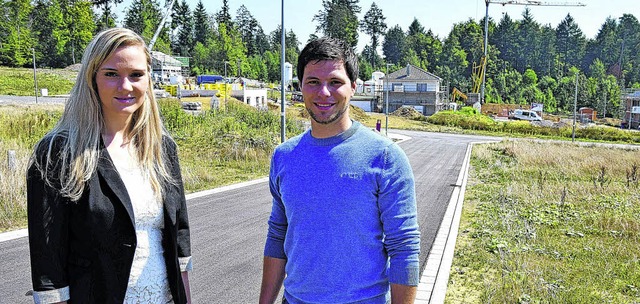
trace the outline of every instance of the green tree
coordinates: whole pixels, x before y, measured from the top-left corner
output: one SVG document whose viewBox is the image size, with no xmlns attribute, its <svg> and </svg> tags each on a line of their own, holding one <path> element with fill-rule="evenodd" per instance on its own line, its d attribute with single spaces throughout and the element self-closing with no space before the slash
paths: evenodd
<svg viewBox="0 0 640 304">
<path fill-rule="evenodd" d="M 293 30 L 288 30 L 285 35 L 285 62 L 289 62 L 293 65 L 293 69 L 294 75 L 296 72 L 296 67 L 299 53 L 300 53 L 299 47 L 300 43 L 297 38 Z M 275 30 L 270 33 L 270 38 L 271 50 L 277 54 L 279 59 L 279 56 L 281 48 L 281 28 L 279 24 Z"/>
<path fill-rule="evenodd" d="M 385 21 L 385 17 L 381 9 L 373 2 L 370 8 L 365 15 L 363 20 L 361 22 L 360 26 L 363 31 L 371 37 L 371 47 L 372 51 L 369 58 L 371 65 L 375 68 L 377 64 L 376 62 L 377 54 L 377 49 L 379 45 L 379 37 L 383 35 L 387 28 Z"/>
<path fill-rule="evenodd" d="M 84 0 L 67 0 L 65 5 L 63 1 L 63 7 L 66 7 L 65 14 L 65 22 L 69 31 L 69 40 L 65 48 L 66 60 L 67 64 L 74 64 L 81 61 L 82 53 L 93 37 L 96 27 L 91 2 Z"/>
<path fill-rule="evenodd" d="M 159 3 L 154 0 L 134 0 L 131 5 L 127 10 L 124 21 L 124 27 L 128 28 L 142 36 L 147 43 L 150 43 L 162 19 Z M 168 31 L 167 27 L 163 27 L 154 45 L 153 49 L 167 54 L 171 53 L 170 46 L 170 40 L 168 36 Z"/>
<path fill-rule="evenodd" d="M 220 11 L 215 14 L 215 19 L 219 27 L 223 23 L 229 28 L 233 26 L 231 19 L 230 10 L 228 3 L 228 0 L 223 0 L 223 5 Z"/>
<path fill-rule="evenodd" d="M 496 28 L 493 34 L 489 36 L 489 43 L 493 44 L 498 49 L 500 53 L 499 58 L 507 62 L 515 62 L 517 57 L 517 52 L 514 44 L 516 40 L 517 35 L 517 23 L 512 20 L 509 15 L 505 13 Z"/>
<path fill-rule="evenodd" d="M 358 42 L 358 27 L 359 23 L 357 15 L 361 10 L 358 4 L 359 0 L 323 0 L 323 8 L 312 18 L 319 23 L 316 30 L 322 32 L 327 36 L 340 39 L 344 41 L 349 45 L 355 48 Z"/>
<path fill-rule="evenodd" d="M 561 22 L 556 29 L 557 45 L 557 50 L 560 57 L 560 60 L 563 67 L 562 71 L 567 71 L 569 67 L 580 67 L 585 52 L 586 44 L 586 38 L 573 18 L 569 13 Z"/>
<path fill-rule="evenodd" d="M 465 22 L 455 24 L 445 43 L 455 48 L 459 48 L 465 52 L 466 56 L 465 61 L 468 62 L 465 67 L 469 65 L 468 63 L 474 63 L 479 64 L 484 54 L 484 39 L 483 28 L 476 22 L 470 19 Z M 471 69 L 465 69 L 460 71 L 461 76 L 466 77 L 471 77 Z M 456 52 L 453 52 L 454 57 Z M 453 70 L 460 70 L 457 68 Z"/>
<path fill-rule="evenodd" d="M 541 90 L 537 86 L 538 82 L 538 78 L 534 70 L 530 69 L 526 69 L 524 73 L 522 79 L 522 89 L 520 95 L 522 102 L 525 104 L 531 105 L 533 103 L 544 103 L 545 96 Z"/>
<path fill-rule="evenodd" d="M 252 79 L 258 79 L 264 81 L 268 81 L 268 73 L 267 66 L 264 60 L 261 55 L 256 54 L 248 57 L 249 67 L 249 71 L 245 77 Z"/>
<path fill-rule="evenodd" d="M 363 49 L 363 51 L 358 57 L 359 69 L 359 73 L 358 77 L 362 80 L 367 80 L 371 79 L 374 70 L 370 62 L 369 61 L 369 56 Z M 366 45 L 364 49 L 369 49 L 366 51 L 370 51 L 370 46 Z"/>
<path fill-rule="evenodd" d="M 540 36 L 539 51 L 540 49 L 539 55 L 534 63 L 533 68 L 541 75 L 552 75 L 553 69 L 553 63 L 557 60 L 556 43 L 556 34 L 555 30 L 550 25 L 546 25 L 541 27 Z"/>
<path fill-rule="evenodd" d="M 227 27 L 226 23 L 219 23 L 217 40 L 213 45 L 213 53 L 216 61 L 221 62 L 227 61 L 229 64 L 227 75 L 237 77 L 243 75 L 242 73 L 243 67 L 249 63 L 247 63 L 246 50 L 242 41 L 240 33 L 233 27 Z"/>
<path fill-rule="evenodd" d="M 38 62 L 42 65 L 56 68 L 65 67 L 70 64 L 74 64 L 79 61 L 83 50 L 92 38 L 95 27 L 91 3 L 87 1 L 49 0 L 37 0 L 32 15 L 32 33 L 39 43 L 35 45 Z"/>
<path fill-rule="evenodd" d="M 523 19 L 519 23 L 517 30 L 515 45 L 516 45 L 516 60 L 514 66 L 519 72 L 523 73 L 526 69 L 534 67 L 536 62 L 541 55 L 540 47 L 541 41 L 541 31 L 540 26 L 534 19 L 529 8 L 526 8 L 522 15 Z"/>
<path fill-rule="evenodd" d="M 464 92 L 471 92 L 471 84 L 469 64 L 467 52 L 461 48 L 459 40 L 453 30 L 445 40 L 443 46 L 443 51 L 438 65 L 435 71 L 437 75 L 449 82 L 451 87 L 455 87 Z"/>
<path fill-rule="evenodd" d="M 440 56 L 442 52 L 442 42 L 437 37 L 433 35 L 432 31 L 423 32 L 415 30 L 411 30 L 412 26 L 422 27 L 418 21 L 414 19 L 407 36 L 407 46 L 405 54 L 405 62 L 416 62 L 411 64 L 413 64 L 429 71 L 434 71 L 438 64 Z M 410 60 L 414 55 L 416 58 Z"/>
<path fill-rule="evenodd" d="M 280 57 L 279 52 L 275 51 L 266 51 L 263 56 L 264 62 L 267 68 L 267 77 L 268 81 L 273 82 L 279 82 L 281 78 Z"/>
<path fill-rule="evenodd" d="M 385 39 L 383 43 L 383 52 L 385 59 L 388 63 L 399 64 L 403 57 L 403 52 L 405 48 L 406 44 L 406 38 L 404 32 L 400 26 L 396 25 L 388 30 L 385 36 Z"/>
<path fill-rule="evenodd" d="M 32 14 L 33 23 L 32 28 L 32 33 L 39 43 L 35 45 L 39 64 L 46 66 L 58 68 L 64 66 L 64 60 L 63 56 L 68 34 L 66 26 L 64 22 L 64 18 L 62 9 L 58 0 L 37 0 L 35 4 Z"/>
<path fill-rule="evenodd" d="M 194 45 L 193 20 L 191 12 L 186 0 L 183 0 L 182 3 L 176 1 L 172 13 L 172 25 L 171 23 L 172 32 L 177 33 L 172 40 L 171 47 L 173 53 L 182 56 L 190 56 Z"/>
<path fill-rule="evenodd" d="M 604 67 L 608 69 L 614 66 L 618 61 L 616 56 L 611 56 L 611 55 L 620 53 L 620 42 L 617 36 L 617 31 L 618 25 L 615 19 L 608 17 L 601 26 L 594 40 L 588 40 L 586 48 L 585 63 L 592 65 L 595 60 L 600 60 Z"/>
<path fill-rule="evenodd" d="M 425 29 L 415 17 L 414 18 L 408 29 L 408 31 L 407 36 L 414 36 L 420 34 L 425 34 Z"/>
<path fill-rule="evenodd" d="M 261 54 L 269 48 L 267 39 L 262 28 L 257 20 L 244 5 L 241 5 L 237 12 L 235 22 L 236 26 L 240 33 L 248 53 L 247 56 L 257 55 Z"/>
<path fill-rule="evenodd" d="M 3 21 L 5 27 L 2 31 L 0 43 L 0 64 L 17 67 L 26 65 L 31 62 L 32 53 L 31 49 L 34 44 L 32 36 L 29 17 L 33 8 L 29 0 L 9 0 L 2 3 L 4 20 Z"/>
<path fill-rule="evenodd" d="M 640 52 L 637 51 L 640 44 L 640 23 L 635 15 L 629 14 L 624 14 L 619 20 L 618 36 L 621 43 L 619 54 L 619 64 L 622 69 L 621 77 L 623 80 L 622 85 L 635 83 L 640 81 Z"/>
<path fill-rule="evenodd" d="M 199 0 L 193 13 L 194 25 L 194 42 L 199 42 L 204 45 L 211 36 L 214 27 L 212 21 L 207 14 L 207 13 L 201 0 Z"/>
<path fill-rule="evenodd" d="M 97 32 L 108 28 L 114 27 L 115 25 L 116 16 L 112 10 L 112 4 L 114 7 L 123 2 L 123 0 L 92 0 L 93 5 L 102 11 L 101 13 L 96 21 L 97 27 Z"/>
</svg>

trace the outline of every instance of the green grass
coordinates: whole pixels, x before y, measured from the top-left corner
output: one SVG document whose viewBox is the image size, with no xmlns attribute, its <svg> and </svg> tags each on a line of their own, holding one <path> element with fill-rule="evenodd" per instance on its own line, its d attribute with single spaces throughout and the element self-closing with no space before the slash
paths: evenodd
<svg viewBox="0 0 640 304">
<path fill-rule="evenodd" d="M 426 119 L 427 123 L 447 127 L 452 132 L 479 134 L 510 137 L 532 137 L 548 139 L 571 140 L 573 135 L 573 129 L 571 125 L 565 125 L 551 126 L 539 125 L 525 121 L 496 121 L 485 115 L 468 111 L 450 111 L 440 111 Z M 579 124 L 575 131 L 575 139 L 583 141 L 594 141 L 624 143 L 640 144 L 640 132 L 625 130 L 613 127 L 602 125 L 587 126 Z"/>
<path fill-rule="evenodd" d="M 640 150 L 629 150 L 575 146 L 570 144 L 535 143 L 528 141 L 508 141 L 500 143 L 477 145 L 473 149 L 470 174 L 451 274 L 447 292 L 446 303 L 637 303 L 640 299 L 640 171 Z"/>
<path fill-rule="evenodd" d="M 192 192 L 263 177 L 268 174 L 270 156 L 274 148 L 280 141 L 280 115 L 274 111 L 258 111 L 254 108 L 231 99 L 222 111 L 206 111 L 199 115 L 188 114 L 181 109 L 177 99 L 164 99 L 159 101 L 165 125 L 177 142 L 186 191 Z M 4 106 L 0 107 L 0 151 L 3 161 L 0 165 L 0 231 L 20 228 L 26 226 L 26 194 L 25 175 L 27 162 L 33 145 L 52 127 L 61 115 L 62 106 L 39 106 Z M 294 118 L 287 120 L 287 133 L 290 137 L 302 132 L 303 125 Z M 18 161 L 16 170 L 8 170 L 5 160 L 8 150 L 15 150 Z"/>
<path fill-rule="evenodd" d="M 0 67 L 0 95 L 35 96 L 34 74 L 32 69 Z M 76 72 L 60 69 L 53 70 L 49 69 L 37 69 L 36 76 L 38 87 L 38 94 L 41 94 L 40 89 L 47 88 L 49 95 L 62 95 L 69 94 L 75 80 Z"/>
</svg>

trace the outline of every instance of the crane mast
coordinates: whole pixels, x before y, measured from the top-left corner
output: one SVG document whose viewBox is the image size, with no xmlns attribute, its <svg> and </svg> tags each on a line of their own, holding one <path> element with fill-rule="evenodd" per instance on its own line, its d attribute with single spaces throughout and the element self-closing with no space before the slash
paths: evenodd
<svg viewBox="0 0 640 304">
<path fill-rule="evenodd" d="M 172 0 L 170 4 L 167 6 L 165 6 L 166 10 L 165 13 L 154 34 L 148 45 L 148 50 L 151 51 L 160 33 L 163 28 L 167 18 L 171 12 L 171 11 L 176 0 Z"/>
<path fill-rule="evenodd" d="M 482 80 L 479 101 L 480 103 L 484 103 L 485 92 L 486 72 L 487 57 L 488 43 L 488 18 L 489 4 L 491 3 L 505 5 L 514 5 L 537 6 L 577 6 L 582 7 L 587 5 L 580 2 L 550 2 L 538 0 L 485 0 L 486 8 L 485 22 L 484 31 L 484 56 L 482 60 L 482 70 L 483 72 L 481 76 Z"/>
</svg>

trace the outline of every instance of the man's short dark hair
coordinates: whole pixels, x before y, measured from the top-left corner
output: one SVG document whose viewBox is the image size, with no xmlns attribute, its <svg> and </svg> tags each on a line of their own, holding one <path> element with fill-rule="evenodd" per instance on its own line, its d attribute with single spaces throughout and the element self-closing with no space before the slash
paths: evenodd
<svg viewBox="0 0 640 304">
<path fill-rule="evenodd" d="M 298 57 L 297 68 L 297 75 L 301 85 L 303 82 L 303 76 L 306 65 L 311 62 L 315 63 L 324 60 L 337 60 L 343 62 L 346 72 L 351 82 L 355 82 L 358 76 L 358 60 L 352 48 L 343 41 L 339 39 L 327 37 L 322 37 L 311 41 L 306 45 Z"/>
</svg>

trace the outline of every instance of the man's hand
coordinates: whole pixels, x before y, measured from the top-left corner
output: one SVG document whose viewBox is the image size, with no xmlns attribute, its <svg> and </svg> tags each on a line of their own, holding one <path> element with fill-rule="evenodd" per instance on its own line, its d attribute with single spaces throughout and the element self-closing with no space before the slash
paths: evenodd
<svg viewBox="0 0 640 304">
<path fill-rule="evenodd" d="M 415 301 L 417 290 L 417 286 L 411 286 L 396 284 L 391 284 L 391 292 L 392 304 L 413 304 Z"/>
<path fill-rule="evenodd" d="M 275 303 L 285 276 L 285 270 L 286 260 L 265 256 L 263 263 L 263 272 L 261 289 L 259 303 L 262 304 L 271 304 Z"/>
</svg>

